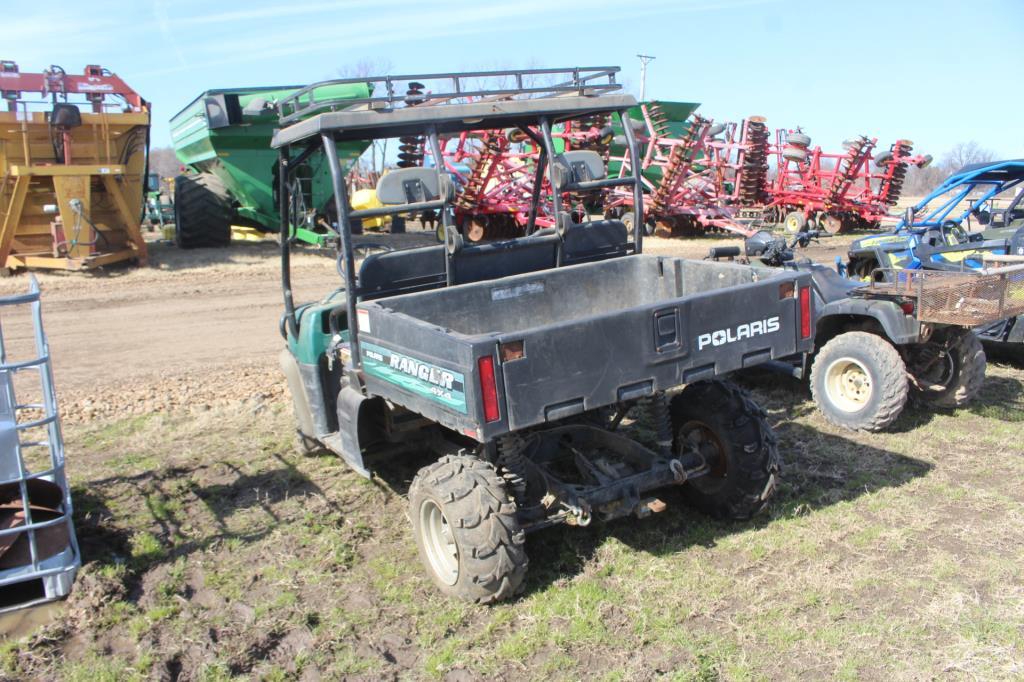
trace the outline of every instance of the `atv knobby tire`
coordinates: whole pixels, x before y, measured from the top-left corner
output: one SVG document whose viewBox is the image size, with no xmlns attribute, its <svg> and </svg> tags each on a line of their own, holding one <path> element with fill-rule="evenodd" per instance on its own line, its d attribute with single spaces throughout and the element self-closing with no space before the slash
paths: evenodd
<svg viewBox="0 0 1024 682">
<path fill-rule="evenodd" d="M 674 451 L 677 455 L 695 447 L 703 456 L 711 471 L 684 484 L 683 494 L 688 503 L 696 508 L 717 518 L 740 520 L 748 519 L 761 510 L 774 492 L 780 464 L 776 438 L 766 421 L 764 412 L 745 391 L 728 381 L 712 380 L 691 384 L 671 400 L 670 409 L 672 422 Z"/>
<path fill-rule="evenodd" d="M 504 482 L 491 464 L 472 456 L 445 456 L 419 471 L 409 489 L 410 518 L 421 559 L 435 583 L 445 594 L 476 603 L 491 603 L 510 598 L 522 584 L 529 562 L 525 550 L 525 536 L 517 520 L 515 503 Z"/>
<path fill-rule="evenodd" d="M 180 248 L 186 249 L 229 246 L 231 238 L 231 225 L 235 216 L 229 193 L 220 180 L 209 173 L 194 175 L 178 175 L 175 180 L 175 244 Z"/>
<path fill-rule="evenodd" d="M 978 393 L 984 381 L 987 362 L 986 356 L 980 340 L 973 331 L 960 327 L 951 327 L 940 331 L 941 338 L 932 340 L 947 344 L 948 352 L 945 358 L 938 361 L 944 364 L 921 376 L 915 376 L 919 383 L 913 392 L 913 398 L 931 406 L 944 409 L 955 409 L 963 406 L 972 400 Z M 913 360 L 909 364 L 913 366 Z"/>
<path fill-rule="evenodd" d="M 902 411 L 908 398 L 908 382 L 905 364 L 896 348 L 884 338 L 867 332 L 853 331 L 838 335 L 825 344 L 815 357 L 811 369 L 810 385 L 813 398 L 826 420 L 835 425 L 852 430 L 879 431 L 890 425 Z"/>
</svg>

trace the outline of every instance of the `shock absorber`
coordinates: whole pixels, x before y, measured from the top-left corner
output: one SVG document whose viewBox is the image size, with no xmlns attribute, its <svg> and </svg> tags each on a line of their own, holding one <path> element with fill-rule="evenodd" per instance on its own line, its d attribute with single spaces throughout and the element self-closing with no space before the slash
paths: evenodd
<svg viewBox="0 0 1024 682">
<path fill-rule="evenodd" d="M 658 393 L 643 399 L 640 403 L 654 433 L 656 438 L 657 450 L 662 456 L 671 457 L 673 448 L 673 438 L 671 417 L 668 397 L 663 393 Z"/>
<path fill-rule="evenodd" d="M 527 440 L 517 433 L 510 433 L 496 439 L 496 463 L 499 467 L 499 471 L 518 503 L 525 499 L 528 483 L 529 465 L 526 460 L 524 453 L 527 445 Z"/>
</svg>

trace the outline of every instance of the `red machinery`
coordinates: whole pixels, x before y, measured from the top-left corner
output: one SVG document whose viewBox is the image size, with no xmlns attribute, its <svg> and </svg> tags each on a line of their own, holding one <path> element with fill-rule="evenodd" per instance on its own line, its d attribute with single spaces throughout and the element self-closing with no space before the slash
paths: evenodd
<svg viewBox="0 0 1024 682">
<path fill-rule="evenodd" d="M 857 227 L 877 227 L 888 215 L 889 206 L 896 205 L 909 164 L 927 166 L 932 157 L 912 154 L 912 142 L 900 139 L 886 151 L 874 157 L 876 172 L 872 171 L 872 155 L 877 145 L 877 139 L 860 136 L 844 141 L 842 153 L 826 153 L 818 146 L 810 147 L 811 138 L 798 129 L 792 130 L 777 130 L 775 143 L 769 152 L 775 156 L 776 176 L 768 187 L 769 200 L 763 205 L 761 218 L 766 222 L 783 223 L 789 231 L 798 232 L 811 223 L 818 229 L 833 234 Z"/>
<path fill-rule="evenodd" d="M 748 236 L 753 232 L 737 221 L 723 189 L 734 176 L 738 167 L 750 166 L 751 178 L 757 178 L 753 168 L 760 167 L 757 154 L 749 155 L 747 142 L 716 137 L 726 131 L 726 126 L 694 114 L 681 127 L 673 126 L 658 101 L 640 104 L 643 121 L 631 121 L 644 152 L 641 162 L 641 175 L 647 195 L 644 208 L 646 230 L 649 235 L 659 228 L 671 235 L 691 235 L 714 229 L 724 230 Z M 606 198 L 606 215 L 629 221 L 632 215 L 633 196 L 630 192 L 614 191 Z M 621 175 L 629 172 L 629 160 L 627 154 L 613 159 Z"/>
<path fill-rule="evenodd" d="M 460 190 L 455 209 L 457 227 L 470 242 L 521 236 L 527 224 L 537 174 L 538 147 L 528 135 L 518 130 L 463 133 L 457 138 L 448 139 L 443 147 L 444 164 L 455 177 Z M 552 136 L 567 149 L 595 149 L 605 152 L 611 132 L 605 119 L 595 118 L 591 120 L 573 122 L 570 126 L 552 132 Z M 539 214 L 535 223 L 538 228 L 552 227 L 553 222 L 547 214 Z M 542 174 L 540 191 L 547 194 L 551 191 L 547 178 Z M 567 205 L 580 204 L 581 199 L 567 196 L 563 199 Z M 539 137 L 540 131 L 530 131 Z M 577 210 L 587 212 L 580 205 Z"/>
</svg>

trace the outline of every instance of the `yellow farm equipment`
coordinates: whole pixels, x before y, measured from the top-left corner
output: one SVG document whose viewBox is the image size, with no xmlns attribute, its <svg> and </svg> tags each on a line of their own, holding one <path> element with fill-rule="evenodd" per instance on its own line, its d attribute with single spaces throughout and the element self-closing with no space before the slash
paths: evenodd
<svg viewBox="0 0 1024 682">
<path fill-rule="evenodd" d="M 114 74 L 94 64 L 86 67 L 83 75 L 71 75 L 55 65 L 40 74 L 20 73 L 14 61 L 0 61 L 0 96 L 8 105 L 0 115 L 0 267 L 83 270 L 130 259 L 145 265 L 146 247 L 140 231 L 147 173 L 150 119 L 149 104 Z"/>
</svg>

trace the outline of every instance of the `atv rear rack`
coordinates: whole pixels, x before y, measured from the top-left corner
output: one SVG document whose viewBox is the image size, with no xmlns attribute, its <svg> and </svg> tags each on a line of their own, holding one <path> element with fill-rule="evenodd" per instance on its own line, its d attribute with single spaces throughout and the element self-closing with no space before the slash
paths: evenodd
<svg viewBox="0 0 1024 682">
<path fill-rule="evenodd" d="M 1006 318 L 1024 314 L 1024 263 L 1000 267 L 992 267 L 978 271 L 953 272 L 943 271 L 881 269 L 874 271 L 883 275 L 884 281 L 874 281 L 862 291 L 866 293 L 914 300 L 917 319 L 922 322 L 965 326 L 969 327 L 998 321 Z"/>
<path fill-rule="evenodd" d="M 520 69 L 516 70 L 402 75 L 328 80 L 312 84 L 281 99 L 279 103 L 280 124 L 285 125 L 321 112 L 364 106 L 371 109 L 391 109 L 429 104 L 464 103 L 468 100 L 550 97 L 561 95 L 598 95 L 620 90 L 622 86 L 615 81 L 620 67 L 577 67 L 552 69 Z M 369 84 L 372 96 L 358 99 L 329 97 L 318 99 L 317 92 L 328 85 Z"/>
</svg>

